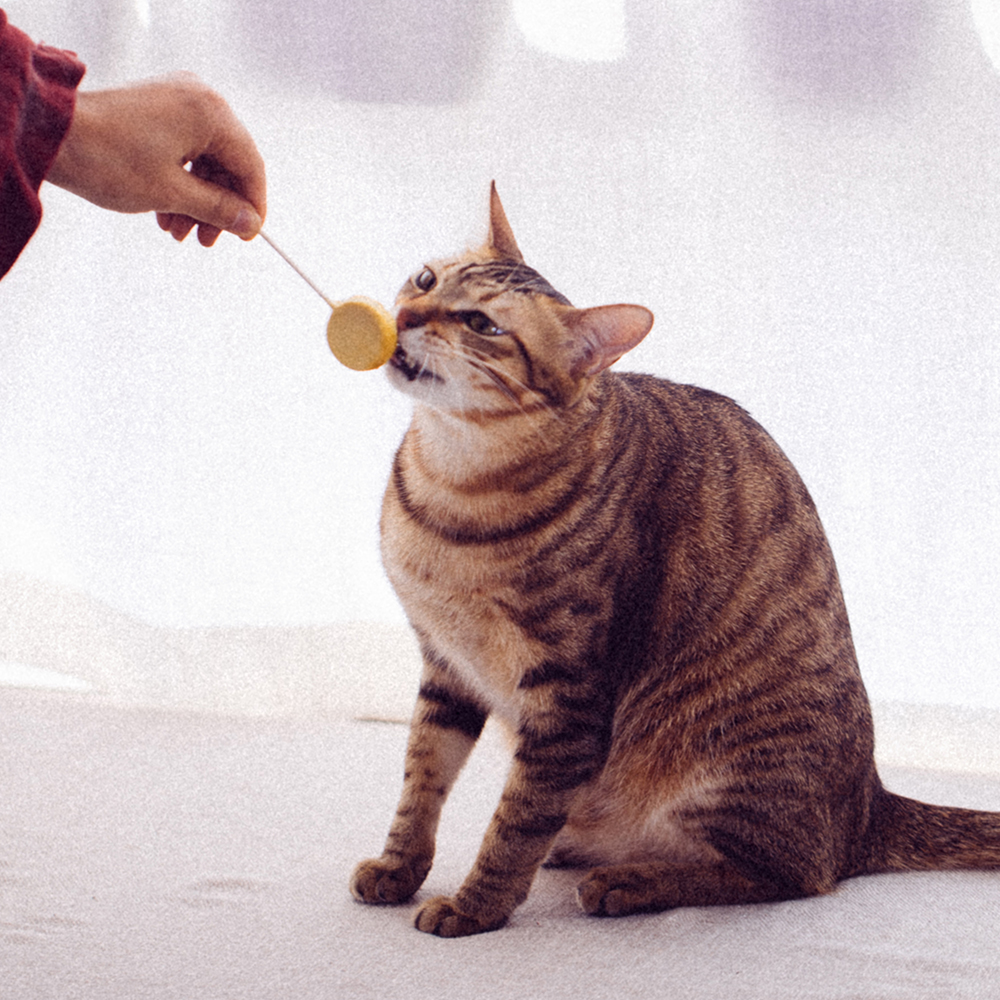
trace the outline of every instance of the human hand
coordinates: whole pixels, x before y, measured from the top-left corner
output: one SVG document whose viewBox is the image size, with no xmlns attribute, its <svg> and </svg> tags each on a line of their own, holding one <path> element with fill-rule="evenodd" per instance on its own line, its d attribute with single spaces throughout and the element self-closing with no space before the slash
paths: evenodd
<svg viewBox="0 0 1000 1000">
<path fill-rule="evenodd" d="M 129 213 L 156 211 L 160 226 L 181 241 L 197 224 L 199 243 L 210 247 L 224 229 L 249 240 L 258 233 L 266 213 L 266 184 L 264 164 L 252 139 L 223 98 L 192 75 L 184 73 L 110 90 L 78 93 L 74 117 L 46 179 L 104 208 Z"/>
</svg>

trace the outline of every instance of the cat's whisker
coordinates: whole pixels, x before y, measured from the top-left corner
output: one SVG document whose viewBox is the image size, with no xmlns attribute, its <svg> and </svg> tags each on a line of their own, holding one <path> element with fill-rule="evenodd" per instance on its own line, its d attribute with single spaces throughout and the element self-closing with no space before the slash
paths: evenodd
<svg viewBox="0 0 1000 1000">
<path fill-rule="evenodd" d="M 431 377 L 436 379 L 440 378 L 440 373 L 436 364 L 436 355 L 433 349 L 428 349 L 423 352 L 420 367 L 417 378 L 429 373 Z"/>
<path fill-rule="evenodd" d="M 527 392 L 531 391 L 529 387 L 509 373 L 498 369 L 486 354 L 466 345 L 456 346 L 456 354 L 464 358 L 489 377 L 495 383 L 502 393 L 512 400 L 519 401 L 519 398 L 510 387 L 505 380 L 506 379 L 513 383 L 519 388 Z"/>
<path fill-rule="evenodd" d="M 455 347 L 456 356 L 463 358 L 469 365 L 487 377 L 506 398 L 510 400 L 525 417 L 532 417 L 539 411 L 533 411 L 526 407 L 523 401 L 504 380 L 508 379 L 528 393 L 532 393 L 531 389 L 518 379 L 507 372 L 498 370 L 489 358 L 472 348 Z M 561 414 L 543 399 L 543 411 L 548 419 L 562 420 Z M 541 441 L 547 440 L 536 418 L 531 425 L 531 432 Z"/>
<path fill-rule="evenodd" d="M 522 400 L 511 388 L 508 382 L 512 383 L 518 388 L 529 394 L 538 395 L 530 387 L 509 372 L 497 368 L 489 356 L 473 347 L 465 345 L 455 347 L 456 354 L 466 360 L 474 367 L 488 377 L 507 398 L 514 402 L 526 413 L 528 412 Z M 549 415 L 558 419 L 562 419 L 561 414 L 543 399 L 541 400 Z"/>
<path fill-rule="evenodd" d="M 516 403 L 523 409 L 523 405 L 517 395 L 504 380 L 508 375 L 499 371 L 484 354 L 464 345 L 453 345 L 454 356 L 461 358 L 477 371 L 487 376 L 490 380 L 506 398 Z M 518 381 L 511 377 L 511 381 Z M 520 386 L 527 390 L 526 386 Z"/>
<path fill-rule="evenodd" d="M 474 358 L 468 358 L 470 365 L 487 376 L 503 395 L 523 409 L 523 405 L 517 394 L 509 387 L 500 374 L 489 365 Z"/>
</svg>

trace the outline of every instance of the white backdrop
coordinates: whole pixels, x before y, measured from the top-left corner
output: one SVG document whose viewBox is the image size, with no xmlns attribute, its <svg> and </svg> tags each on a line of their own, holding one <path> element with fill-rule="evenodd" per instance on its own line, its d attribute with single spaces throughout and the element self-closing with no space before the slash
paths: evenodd
<svg viewBox="0 0 1000 1000">
<path fill-rule="evenodd" d="M 402 280 L 425 260 L 482 238 L 489 179 L 495 177 L 525 257 L 578 305 L 635 300 L 655 310 L 656 329 L 621 365 L 732 394 L 767 427 L 796 463 L 816 500 L 835 549 L 867 683 L 874 698 L 1000 707 L 998 392 L 1000 368 L 1000 77 L 988 59 L 968 0 L 632 0 L 624 5 L 591 0 L 597 38 L 578 27 L 587 19 L 523 20 L 550 4 L 319 0 L 172 0 L 3 0 L 11 21 L 43 40 L 77 50 L 89 67 L 85 88 L 178 68 L 193 69 L 224 92 L 256 137 L 269 168 L 269 232 L 334 297 L 365 292 L 389 304 Z M 325 305 L 261 241 L 177 246 L 147 217 L 112 216 L 47 186 L 43 227 L 0 287 L 0 606 L 10 610 L 0 654 L 20 660 L 55 629 L 54 649 L 89 649 L 86 631 L 114 618 L 161 629 L 403 622 L 377 560 L 377 508 L 392 454 L 408 420 L 408 403 L 387 388 L 383 374 L 342 370 L 324 346 Z M 51 649 L 33 665 L 60 666 Z"/>
</svg>

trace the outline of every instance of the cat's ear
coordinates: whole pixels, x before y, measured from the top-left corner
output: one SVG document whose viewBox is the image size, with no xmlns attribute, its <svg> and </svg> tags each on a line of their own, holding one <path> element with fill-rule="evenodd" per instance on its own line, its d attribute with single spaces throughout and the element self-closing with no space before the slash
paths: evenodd
<svg viewBox="0 0 1000 1000">
<path fill-rule="evenodd" d="M 563 320 L 574 336 L 573 345 L 575 356 L 572 370 L 575 376 L 582 377 L 594 375 L 611 365 L 640 342 L 652 328 L 654 317 L 651 311 L 642 306 L 621 304 L 571 311 Z"/>
<path fill-rule="evenodd" d="M 495 180 L 491 183 L 490 204 L 490 224 L 487 244 L 499 253 L 502 257 L 523 263 L 523 257 L 518 247 L 497 192 Z"/>
</svg>

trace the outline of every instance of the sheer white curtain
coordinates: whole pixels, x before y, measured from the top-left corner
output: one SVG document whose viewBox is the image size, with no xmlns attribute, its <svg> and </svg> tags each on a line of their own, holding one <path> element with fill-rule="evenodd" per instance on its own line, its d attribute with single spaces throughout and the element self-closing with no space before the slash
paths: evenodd
<svg viewBox="0 0 1000 1000">
<path fill-rule="evenodd" d="M 333 295 L 367 293 L 388 302 L 411 269 L 482 236 L 488 180 L 495 177 L 526 257 L 577 304 L 638 300 L 657 313 L 655 332 L 621 364 L 732 394 L 762 422 L 797 463 L 818 504 L 837 556 L 867 683 L 874 699 L 1000 708 L 998 410 L 1000 307 L 1000 76 L 988 60 L 969 1 L 769 0 L 594 2 L 561 33 L 560 4 L 223 0 L 109 0 L 83 6 L 57 0 L 4 0 L 10 20 L 44 41 L 77 50 L 90 67 L 85 87 L 187 67 L 221 88 L 256 136 L 270 170 L 269 232 Z M 148 218 L 113 216 L 47 187 L 44 225 L 0 290 L 0 654 L 11 664 L 66 672 L 120 698 L 260 712 L 367 701 L 393 685 L 412 691 L 412 649 L 377 558 L 377 513 L 382 486 L 409 409 L 376 374 L 342 370 L 324 348 L 325 307 L 262 242 L 175 246 Z"/>
</svg>

